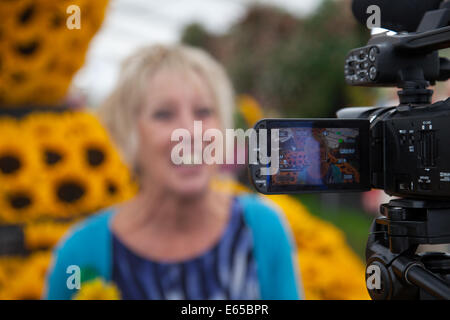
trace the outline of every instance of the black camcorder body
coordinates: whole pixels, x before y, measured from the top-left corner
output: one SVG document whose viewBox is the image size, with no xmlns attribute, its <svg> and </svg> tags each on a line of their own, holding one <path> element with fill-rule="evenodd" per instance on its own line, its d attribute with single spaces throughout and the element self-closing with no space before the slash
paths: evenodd
<svg viewBox="0 0 450 320">
<path fill-rule="evenodd" d="M 250 144 L 249 154 L 256 153 L 258 161 L 249 163 L 250 178 L 257 191 L 267 194 L 360 191 L 376 188 L 384 190 L 387 194 L 400 197 L 380 206 L 381 215 L 375 218 L 370 228 L 366 249 L 366 285 L 372 299 L 450 299 L 450 255 L 445 252 L 418 252 L 419 245 L 450 244 L 450 99 L 431 103 L 432 91 L 428 87 L 438 81 L 447 81 L 450 77 L 450 60 L 438 56 L 438 50 L 450 47 L 450 1 L 432 0 L 354 0 L 352 6 L 356 18 L 364 24 L 369 6 L 378 5 L 381 9 L 381 26 L 399 32 L 395 34 L 387 32 L 373 37 L 366 46 L 351 50 L 344 64 L 345 81 L 351 86 L 398 87 L 399 105 L 390 107 L 357 107 L 341 109 L 337 113 L 338 119 L 264 119 L 255 124 L 257 145 Z"/>
<path fill-rule="evenodd" d="M 381 189 L 390 195 L 408 198 L 445 200 L 450 198 L 450 99 L 433 104 L 413 107 L 409 106 L 402 107 L 380 108 L 362 113 L 358 117 L 370 118 L 371 122 L 368 143 L 370 147 L 369 153 L 370 163 L 370 179 L 371 187 Z M 339 117 L 349 116 L 357 110 L 343 110 L 338 113 Z"/>
<path fill-rule="evenodd" d="M 371 188 L 383 189 L 387 194 L 395 196 L 434 199 L 448 199 L 450 194 L 450 99 L 429 105 L 413 107 L 351 108 L 344 109 L 337 113 L 339 117 L 348 119 L 263 119 L 254 127 L 257 131 L 261 128 L 267 129 L 267 141 L 271 141 L 270 134 L 272 129 L 279 129 L 279 172 L 270 176 L 260 176 L 260 168 L 267 165 L 250 165 L 250 175 L 256 189 L 263 193 L 300 193 L 323 192 L 366 191 Z"/>
</svg>

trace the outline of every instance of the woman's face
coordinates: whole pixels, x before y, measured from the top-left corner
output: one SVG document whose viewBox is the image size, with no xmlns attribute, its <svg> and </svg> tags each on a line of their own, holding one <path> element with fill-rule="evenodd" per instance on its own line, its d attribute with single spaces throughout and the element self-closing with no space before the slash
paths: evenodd
<svg viewBox="0 0 450 320">
<path fill-rule="evenodd" d="M 193 72 L 180 72 L 165 70 L 159 72 L 150 80 L 143 107 L 138 119 L 138 131 L 139 139 L 137 160 L 141 173 L 140 177 L 143 188 L 156 186 L 161 190 L 182 197 L 191 197 L 203 193 L 207 188 L 211 177 L 218 168 L 214 165 L 202 164 L 189 164 L 175 165 L 171 159 L 172 148 L 180 142 L 171 142 L 171 136 L 173 131 L 180 128 L 188 130 L 191 136 L 191 143 L 193 147 L 194 129 L 194 121 L 202 121 L 202 131 L 212 128 L 219 128 L 220 124 L 212 93 L 203 78 Z"/>
</svg>

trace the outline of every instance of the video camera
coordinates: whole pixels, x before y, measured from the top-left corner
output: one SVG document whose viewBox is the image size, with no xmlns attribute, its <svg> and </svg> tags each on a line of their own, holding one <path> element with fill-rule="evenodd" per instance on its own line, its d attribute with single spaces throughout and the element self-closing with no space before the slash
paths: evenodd
<svg viewBox="0 0 450 320">
<path fill-rule="evenodd" d="M 450 244 L 450 99 L 430 104 L 433 91 L 428 88 L 437 81 L 445 81 L 450 78 L 450 60 L 439 56 L 438 50 L 450 47 L 450 2 L 434 1 L 386 1 L 354 0 L 353 5 L 354 16 L 365 23 L 367 8 L 371 5 L 378 5 L 381 9 L 381 17 L 387 11 L 387 18 L 381 18 L 382 26 L 398 32 L 374 35 L 365 46 L 350 51 L 345 62 L 345 80 L 349 85 L 379 87 L 398 87 L 399 105 L 388 107 L 355 107 L 343 109 L 337 112 L 338 119 L 263 119 L 254 126 L 257 132 L 264 128 L 268 136 L 260 141 L 272 141 L 270 136 L 273 129 L 277 130 L 278 141 L 279 169 L 274 175 L 261 176 L 261 168 L 271 165 L 267 163 L 249 164 L 250 178 L 258 191 L 265 194 L 358 191 L 366 191 L 372 188 L 382 189 L 388 194 L 399 198 L 381 206 L 382 217 L 376 218 L 372 226 L 366 250 L 367 273 L 366 278 L 369 293 L 373 299 L 427 299 L 431 298 L 450 299 L 450 256 L 445 253 L 416 254 L 418 246 L 422 244 Z M 402 7 L 414 12 L 392 13 L 391 6 Z M 254 150 L 262 150 L 259 144 Z M 417 21 L 410 20 L 413 15 Z"/>
</svg>

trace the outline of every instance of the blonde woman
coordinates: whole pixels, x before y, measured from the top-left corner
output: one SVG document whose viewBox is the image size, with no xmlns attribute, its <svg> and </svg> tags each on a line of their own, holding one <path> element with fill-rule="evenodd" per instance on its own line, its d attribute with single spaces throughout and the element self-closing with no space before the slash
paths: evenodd
<svg viewBox="0 0 450 320">
<path fill-rule="evenodd" d="M 230 82 L 221 66 L 206 52 L 190 47 L 178 46 L 151 46 L 140 50 L 124 62 L 116 88 L 100 110 L 101 116 L 123 156 L 136 173 L 140 186 L 138 194 L 128 202 L 104 210 L 75 227 L 55 251 L 53 268 L 49 272 L 46 297 L 50 299 L 70 299 L 79 290 L 67 287 L 67 268 L 74 265 L 80 267 L 82 280 L 84 273 L 95 274 L 116 284 L 123 299 L 297 299 L 301 297 L 296 262 L 296 251 L 285 223 L 279 214 L 255 195 L 234 196 L 211 188 L 211 180 L 217 173 L 218 165 L 175 165 L 171 160 L 171 151 L 174 146 L 170 136 L 175 129 L 184 128 L 193 134 L 193 121 L 202 121 L 203 130 L 232 128 L 231 118 L 234 99 Z"/>
</svg>

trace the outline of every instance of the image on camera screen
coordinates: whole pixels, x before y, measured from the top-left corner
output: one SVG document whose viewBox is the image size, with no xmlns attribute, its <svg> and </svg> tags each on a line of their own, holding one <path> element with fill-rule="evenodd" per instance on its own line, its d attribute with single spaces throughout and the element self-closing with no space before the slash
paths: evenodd
<svg viewBox="0 0 450 320">
<path fill-rule="evenodd" d="M 279 133 L 279 145 L 280 149 L 279 154 L 279 171 L 276 175 L 272 176 L 272 185 L 276 186 L 297 185 L 311 185 L 316 186 L 331 185 L 354 184 L 360 183 L 360 179 L 359 130 L 356 128 L 322 128 L 300 127 L 298 128 L 280 128 Z"/>
</svg>

